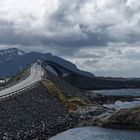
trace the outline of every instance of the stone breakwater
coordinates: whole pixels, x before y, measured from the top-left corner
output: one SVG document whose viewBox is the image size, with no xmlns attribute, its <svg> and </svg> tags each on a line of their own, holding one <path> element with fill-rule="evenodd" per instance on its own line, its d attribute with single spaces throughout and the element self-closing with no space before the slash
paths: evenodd
<svg viewBox="0 0 140 140">
<path fill-rule="evenodd" d="M 81 92 L 76 88 L 59 78 L 54 76 L 47 72 L 46 80 L 50 80 L 54 85 L 51 91 L 54 91 L 54 87 L 56 88 L 57 94 L 51 93 L 48 84 L 48 88 L 44 85 L 40 83 L 37 87 L 17 96 L 1 101 L 0 102 L 0 140 L 31 140 L 29 139 L 38 140 L 46 140 L 50 137 L 56 134 L 64 131 L 70 128 L 76 127 L 80 126 L 95 125 L 106 127 L 116 121 L 112 120 L 114 117 L 109 119 L 104 116 L 100 115 L 109 112 L 113 115 L 116 110 L 110 110 L 102 106 L 103 102 L 104 103 L 116 102 L 116 97 L 105 97 L 99 94 L 92 94 L 84 92 Z M 127 99 L 122 98 L 122 100 L 131 100 L 131 97 Z M 64 104 L 67 100 L 69 104 Z M 115 118 L 121 118 L 119 116 Z M 139 113 L 137 113 L 137 111 L 135 115 Z M 116 117 L 118 113 L 115 115 Z M 69 109 L 70 107 L 71 111 Z M 102 117 L 97 117 L 100 116 Z"/>
<path fill-rule="evenodd" d="M 81 92 L 80 92 L 78 88 L 76 88 L 65 81 L 64 80 L 64 79 L 59 78 L 48 71 L 47 70 L 47 75 L 46 79 L 50 80 L 51 82 L 55 84 L 55 85 L 58 89 L 63 91 L 64 96 L 66 96 L 68 98 L 79 97 L 85 100 L 87 100 L 86 96 Z"/>
<path fill-rule="evenodd" d="M 1 101 L 0 102 L 0 139 L 3 140 L 28 140 L 32 139 L 39 140 L 45 140 L 50 137 L 56 134 L 66 130 L 70 128 L 76 127 L 80 122 L 91 117 L 91 116 L 98 115 L 106 111 L 100 106 L 95 107 L 90 104 L 89 105 L 85 102 L 83 101 L 88 99 L 87 98 L 84 94 L 77 89 L 60 79 L 48 73 L 46 74 L 48 74 L 46 79 L 47 79 L 51 80 L 56 87 L 58 91 L 60 90 L 61 91 L 60 96 L 61 94 L 60 99 L 56 96 L 56 94 L 50 92 L 50 90 L 40 83 L 41 84 L 36 87 L 26 92 L 11 98 Z M 69 101 L 69 106 L 65 106 L 64 101 L 60 100 L 61 99 Z M 68 110 L 69 108 L 74 109 L 74 111 L 75 112 Z M 77 105 L 73 107 L 73 105 Z M 75 110 L 76 106 L 77 110 Z M 64 97 L 66 98 L 61 98 Z"/>
<path fill-rule="evenodd" d="M 20 139 L 24 140 L 29 139 L 27 140 L 34 139 L 39 139 L 41 140 L 46 139 L 51 136 L 72 127 L 73 126 L 77 123 L 77 116 L 70 116 L 67 109 L 66 108 L 58 99 L 51 94 L 41 85 L 39 85 L 39 86 L 23 94 L 8 99 L 4 101 L 0 101 L 0 139 L 3 140 L 20 140 Z"/>
<path fill-rule="evenodd" d="M 111 128 L 124 129 L 131 129 L 140 130 L 140 107 L 136 107 L 134 108 L 126 109 L 122 109 L 111 114 L 113 115 L 109 116 L 104 116 L 97 118 L 92 121 L 93 125 L 97 125 L 98 126 Z"/>
</svg>

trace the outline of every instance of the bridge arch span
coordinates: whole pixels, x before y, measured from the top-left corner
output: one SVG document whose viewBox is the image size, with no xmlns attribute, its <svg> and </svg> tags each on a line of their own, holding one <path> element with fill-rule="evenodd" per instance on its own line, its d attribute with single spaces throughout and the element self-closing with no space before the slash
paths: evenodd
<svg viewBox="0 0 140 140">
<path fill-rule="evenodd" d="M 44 61 L 42 65 L 44 67 L 42 68 L 48 69 L 45 67 L 50 66 L 52 69 L 53 67 L 53 69 L 57 74 L 58 77 L 62 78 L 63 77 L 63 73 L 62 72 L 58 66 L 54 64 L 49 62 L 48 64 L 45 60 L 45 64 Z"/>
</svg>

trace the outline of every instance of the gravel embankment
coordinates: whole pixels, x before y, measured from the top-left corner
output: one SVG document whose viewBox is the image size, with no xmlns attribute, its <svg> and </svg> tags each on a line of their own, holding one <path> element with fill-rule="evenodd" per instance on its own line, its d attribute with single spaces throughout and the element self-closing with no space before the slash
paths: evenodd
<svg viewBox="0 0 140 140">
<path fill-rule="evenodd" d="M 0 101 L 0 139 L 10 140 L 11 139 L 27 139 L 29 140 L 35 138 L 42 140 L 44 138 L 50 137 L 51 136 L 57 133 L 67 129 L 69 127 L 73 126 L 73 124 L 77 121 L 76 118 L 72 119 L 71 118 L 68 113 L 68 111 L 61 102 L 57 99 L 51 94 L 41 85 L 39 85 L 39 86 L 27 92 L 9 99 L 2 101 Z"/>
<path fill-rule="evenodd" d="M 101 95 L 95 94 L 91 96 L 90 93 L 81 92 L 76 88 L 59 78 L 47 72 L 47 79 L 54 83 L 57 88 L 62 91 L 62 92 L 67 99 L 70 99 L 74 97 L 79 97 L 80 99 L 87 100 L 90 104 L 87 106 L 78 108 L 74 115 L 70 115 L 68 110 L 65 105 L 63 105 L 61 101 L 53 94 L 49 93 L 49 91 L 41 84 L 33 89 L 14 97 L 12 97 L 3 101 L 0 101 L 0 140 L 28 140 L 32 139 L 37 140 L 45 140 L 50 137 L 56 134 L 73 127 L 78 126 L 80 122 L 84 122 L 83 125 L 94 125 L 103 124 L 100 126 L 106 126 L 104 125 L 112 123 L 112 121 L 106 121 L 105 124 L 103 120 L 97 119 L 97 116 L 108 111 L 108 109 L 103 108 L 101 104 L 105 102 L 110 102 L 110 100 L 114 102 L 116 100 L 115 96 L 113 99 L 109 97 L 105 98 Z M 92 119 L 95 117 L 94 122 Z"/>
<path fill-rule="evenodd" d="M 88 98 L 91 103 L 96 104 L 101 104 L 99 105 L 108 104 L 113 104 L 117 101 L 123 101 L 121 102 L 130 101 L 134 101 L 137 99 L 135 98 L 140 98 L 140 96 L 132 96 L 128 95 L 124 96 L 110 95 L 105 95 L 97 93 L 95 93 L 88 91 L 84 91 L 83 94 Z"/>
<path fill-rule="evenodd" d="M 76 88 L 71 85 L 63 80 L 64 79 L 59 78 L 48 71 L 47 72 L 47 76 L 46 76 L 48 80 L 49 80 L 54 83 L 57 88 L 63 91 L 64 95 L 69 98 L 77 97 L 81 98 L 85 100 L 87 100 L 86 96 L 81 92 L 80 93 L 79 89 Z"/>
</svg>

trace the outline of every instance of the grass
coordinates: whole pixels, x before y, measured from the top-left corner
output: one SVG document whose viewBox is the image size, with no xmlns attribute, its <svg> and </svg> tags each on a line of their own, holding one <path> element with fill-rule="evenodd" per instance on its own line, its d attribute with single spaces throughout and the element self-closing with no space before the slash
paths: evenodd
<svg viewBox="0 0 140 140">
<path fill-rule="evenodd" d="M 71 98 L 69 98 L 65 97 L 65 96 L 62 90 L 59 90 L 55 85 L 55 84 L 50 81 L 46 79 L 47 80 L 42 80 L 42 83 L 49 91 L 51 93 L 55 96 L 68 108 L 69 112 L 73 112 L 77 110 L 79 106 L 80 107 L 83 107 L 88 106 L 88 103 L 77 97 Z"/>
<path fill-rule="evenodd" d="M 21 80 L 22 76 L 21 75 L 17 75 L 15 78 L 16 82 L 17 81 Z"/>
<path fill-rule="evenodd" d="M 29 69 L 28 67 L 27 69 L 25 69 L 21 72 L 17 74 L 10 79 L 7 84 L 9 85 L 13 83 L 15 83 L 23 79 L 25 78 L 23 77 L 26 77 L 28 75 Z"/>
</svg>

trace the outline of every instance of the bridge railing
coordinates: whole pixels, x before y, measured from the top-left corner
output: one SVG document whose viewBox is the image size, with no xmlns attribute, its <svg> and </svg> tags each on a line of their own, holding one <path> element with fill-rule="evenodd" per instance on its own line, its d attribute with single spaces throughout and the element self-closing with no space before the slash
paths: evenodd
<svg viewBox="0 0 140 140">
<path fill-rule="evenodd" d="M 37 86 L 38 84 L 39 86 L 40 81 L 36 82 L 30 85 L 15 91 L 7 94 L 5 95 L 0 95 L 0 100 L 3 99 L 8 98 L 6 97 L 11 97 L 12 96 L 21 94 L 21 93 L 33 88 Z"/>
<path fill-rule="evenodd" d="M 21 79 L 17 81 L 15 81 L 11 83 L 6 85 L 6 89 L 7 88 L 14 86 L 16 84 L 21 83 L 19 82 L 23 81 L 29 77 L 31 73 L 31 68 L 30 68 L 26 71 L 28 71 L 26 75 L 26 76 Z"/>
</svg>

